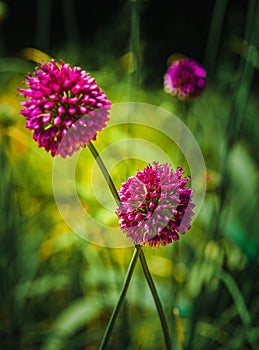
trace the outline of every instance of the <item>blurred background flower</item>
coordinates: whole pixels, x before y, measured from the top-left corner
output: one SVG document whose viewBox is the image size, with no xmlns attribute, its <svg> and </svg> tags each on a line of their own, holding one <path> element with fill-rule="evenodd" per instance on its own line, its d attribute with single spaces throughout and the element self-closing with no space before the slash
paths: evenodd
<svg viewBox="0 0 259 350">
<path fill-rule="evenodd" d="M 166 73 L 164 77 L 164 87 L 166 92 L 178 97 L 180 99 L 192 98 L 199 97 L 202 93 L 206 85 L 205 76 L 206 78 L 206 72 L 204 68 L 200 66 L 197 62 L 191 59 L 187 58 L 186 59 L 176 60 L 172 62 Z"/>
</svg>

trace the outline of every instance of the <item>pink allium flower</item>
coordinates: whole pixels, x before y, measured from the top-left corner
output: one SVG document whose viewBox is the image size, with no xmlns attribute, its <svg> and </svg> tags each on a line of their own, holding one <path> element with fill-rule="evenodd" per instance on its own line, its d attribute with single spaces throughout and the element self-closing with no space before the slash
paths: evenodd
<svg viewBox="0 0 259 350">
<path fill-rule="evenodd" d="M 48 63 L 43 63 L 37 67 L 34 73 L 26 76 L 25 84 L 29 87 L 26 89 L 19 88 L 20 93 L 28 99 L 20 104 L 25 107 L 20 113 L 27 119 L 26 127 L 34 131 L 33 137 L 40 147 L 44 147 L 46 151 L 50 151 L 52 156 L 59 154 L 63 157 L 71 155 L 81 147 L 85 147 L 88 142 L 95 140 L 97 132 L 104 128 L 108 119 L 110 104 L 106 96 L 97 85 L 94 79 L 79 67 L 71 68 L 69 64 L 65 64 L 62 60 L 58 63 L 53 59 Z M 58 148 L 62 138 L 67 134 L 69 128 L 73 131 L 67 138 L 66 142 L 62 142 L 62 147 Z"/>
<path fill-rule="evenodd" d="M 170 168 L 168 164 L 159 164 L 155 161 L 152 166 L 150 163 L 143 171 L 138 171 L 135 177 L 128 178 L 127 182 L 122 183 L 122 187 L 119 191 L 119 195 L 121 203 L 115 212 L 118 215 L 120 227 L 123 231 L 135 244 L 146 245 L 153 247 L 157 247 L 160 245 L 166 245 L 179 238 L 179 233 L 184 234 L 190 227 L 191 218 L 194 214 L 193 211 L 194 205 L 191 201 L 192 195 L 192 189 L 186 186 L 190 179 L 188 176 L 182 178 L 184 171 L 179 167 L 174 173 Z"/>
<path fill-rule="evenodd" d="M 206 85 L 205 77 L 206 73 L 205 69 L 199 65 L 196 61 L 187 58 L 174 61 L 168 69 L 164 77 L 164 85 L 165 91 L 181 99 L 189 98 L 193 98 L 197 97 L 201 95 Z"/>
</svg>

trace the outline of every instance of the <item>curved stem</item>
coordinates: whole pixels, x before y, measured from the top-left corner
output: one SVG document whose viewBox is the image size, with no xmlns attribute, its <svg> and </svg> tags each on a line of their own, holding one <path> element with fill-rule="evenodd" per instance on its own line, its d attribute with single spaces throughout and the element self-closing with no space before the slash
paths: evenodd
<svg viewBox="0 0 259 350">
<path fill-rule="evenodd" d="M 141 251 L 141 246 L 135 246 L 136 248 L 133 255 L 126 275 L 120 295 L 111 317 L 108 324 L 104 335 L 100 346 L 99 350 L 104 350 L 106 347 L 111 336 L 112 331 L 117 317 L 125 299 L 125 298 L 130 282 L 136 263 L 138 258 Z"/>
<path fill-rule="evenodd" d="M 102 172 L 106 181 L 115 200 L 118 205 L 120 204 L 120 199 L 118 193 L 114 184 L 108 172 L 106 167 L 103 162 L 103 161 L 98 152 L 93 144 L 94 143 L 89 142 L 88 145 L 88 147 L 90 150 Z"/>
<path fill-rule="evenodd" d="M 155 286 L 151 275 L 147 264 L 145 256 L 142 250 L 141 250 L 139 256 L 144 274 L 152 294 L 154 300 L 156 305 L 157 310 L 160 320 L 163 331 L 167 350 L 171 350 L 171 342 L 169 332 L 167 325 L 167 324 L 161 303 Z"/>
</svg>

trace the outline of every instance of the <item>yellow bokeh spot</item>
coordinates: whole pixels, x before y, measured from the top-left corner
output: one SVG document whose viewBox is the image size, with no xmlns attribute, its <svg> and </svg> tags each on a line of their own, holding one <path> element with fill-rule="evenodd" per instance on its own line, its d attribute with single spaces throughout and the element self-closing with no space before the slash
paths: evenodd
<svg viewBox="0 0 259 350">
<path fill-rule="evenodd" d="M 187 279 L 186 278 L 188 272 L 188 268 L 184 263 L 180 262 L 174 266 L 173 273 L 174 277 L 177 282 L 183 282 Z"/>
<path fill-rule="evenodd" d="M 164 277 L 169 277 L 172 273 L 173 267 L 173 263 L 170 259 L 160 256 L 150 256 L 149 258 L 149 262 L 148 264 L 151 272 L 159 276 Z"/>
<path fill-rule="evenodd" d="M 217 260 L 220 255 L 220 248 L 217 242 L 212 240 L 208 242 L 205 248 L 205 252 L 204 250 L 205 255 L 208 259 L 215 260 Z"/>
<path fill-rule="evenodd" d="M 39 253 L 41 258 L 44 260 L 48 259 L 50 255 L 51 255 L 53 251 L 54 243 L 52 239 L 46 241 L 44 241 L 41 246 L 40 248 L 40 252 Z"/>
<path fill-rule="evenodd" d="M 48 62 L 52 59 L 51 58 L 49 55 L 42 51 L 34 48 L 26 48 L 21 51 L 21 53 L 22 57 L 28 60 L 30 60 L 37 63 Z"/>
<path fill-rule="evenodd" d="M 122 56 L 120 57 L 119 62 L 120 65 L 123 70 L 130 74 L 130 73 L 134 73 L 136 69 L 137 61 L 136 57 L 133 52 L 127 52 Z"/>
<path fill-rule="evenodd" d="M 175 54 L 171 54 L 168 58 L 167 61 L 167 65 L 170 66 L 173 62 L 185 59 L 187 57 L 183 54 L 179 53 L 173 53 Z"/>
</svg>

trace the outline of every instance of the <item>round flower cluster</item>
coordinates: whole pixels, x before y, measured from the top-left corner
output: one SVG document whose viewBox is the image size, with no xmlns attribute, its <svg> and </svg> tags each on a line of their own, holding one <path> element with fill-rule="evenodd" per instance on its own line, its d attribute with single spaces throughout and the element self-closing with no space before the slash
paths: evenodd
<svg viewBox="0 0 259 350">
<path fill-rule="evenodd" d="M 97 85 L 94 79 L 79 67 L 71 68 L 69 64 L 65 64 L 61 59 L 58 64 L 53 58 L 50 62 L 39 65 L 33 74 L 27 74 L 25 82 L 27 89 L 18 88 L 19 92 L 28 99 L 20 104 L 25 107 L 20 113 L 27 119 L 26 127 L 34 131 L 33 137 L 40 147 L 44 147 L 53 157 L 58 154 L 64 157 L 71 155 L 81 147 L 85 147 L 88 142 L 95 140 L 97 132 L 104 128 L 108 119 L 110 104 L 106 96 Z M 70 128 L 71 132 L 59 148 L 59 145 L 62 139 L 67 133 Z"/>
<path fill-rule="evenodd" d="M 199 97 L 202 93 L 206 85 L 205 76 L 206 78 L 206 72 L 204 68 L 199 65 L 196 61 L 187 58 L 174 61 L 168 69 L 164 77 L 164 85 L 165 91 L 181 99 L 192 98 Z"/>
<path fill-rule="evenodd" d="M 184 234 L 190 227 L 191 219 L 194 215 L 193 211 L 194 205 L 191 201 L 192 195 L 192 189 L 186 186 L 190 179 L 188 176 L 182 178 L 184 171 L 179 167 L 174 173 L 170 168 L 168 164 L 159 164 L 155 161 L 152 166 L 150 163 L 143 171 L 138 171 L 135 177 L 128 178 L 127 182 L 122 183 L 122 187 L 119 191 L 119 195 L 121 203 L 116 211 L 121 229 L 135 244 L 148 245 L 152 247 L 157 247 L 160 245 L 166 245 L 179 238 L 179 233 Z"/>
</svg>

